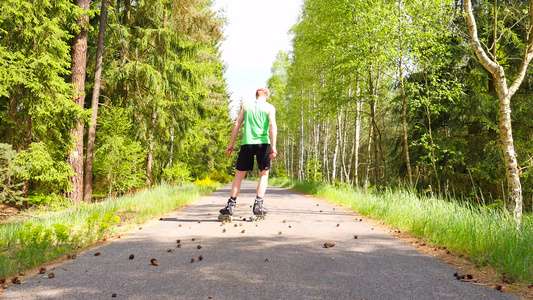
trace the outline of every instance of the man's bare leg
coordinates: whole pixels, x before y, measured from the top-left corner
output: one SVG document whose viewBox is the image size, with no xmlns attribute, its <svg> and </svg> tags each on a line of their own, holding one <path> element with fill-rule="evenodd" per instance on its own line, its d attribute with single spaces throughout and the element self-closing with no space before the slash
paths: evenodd
<svg viewBox="0 0 533 300">
<path fill-rule="evenodd" d="M 268 211 L 263 205 L 263 197 L 266 191 L 267 186 L 268 182 L 268 176 L 269 172 L 270 171 L 266 170 L 265 171 L 261 171 L 259 175 L 259 182 L 257 188 L 257 196 L 254 202 L 253 209 L 254 216 L 251 217 L 252 220 L 258 220 L 263 219 L 265 218 Z"/>
<path fill-rule="evenodd" d="M 261 198 L 265 195 L 266 189 L 267 189 L 268 181 L 269 170 L 263 170 L 265 171 L 261 171 L 259 175 L 259 182 L 257 188 L 256 195 Z"/>
<path fill-rule="evenodd" d="M 246 174 L 246 171 L 242 171 L 236 170 L 236 171 L 233 183 L 232 182 L 231 197 L 232 197 L 236 198 L 238 195 L 240 191 L 242 181 Z"/>
</svg>

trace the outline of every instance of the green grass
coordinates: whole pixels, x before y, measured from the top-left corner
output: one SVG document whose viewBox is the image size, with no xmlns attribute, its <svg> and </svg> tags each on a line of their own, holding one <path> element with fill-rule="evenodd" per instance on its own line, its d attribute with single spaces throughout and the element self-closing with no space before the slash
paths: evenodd
<svg viewBox="0 0 533 300">
<path fill-rule="evenodd" d="M 454 252 L 460 253 L 465 255 L 479 266 L 489 265 L 493 267 L 499 272 L 516 281 L 531 281 L 533 277 L 533 219 L 531 215 L 523 215 L 521 230 L 517 230 L 516 225 L 511 214 L 504 210 L 483 207 L 458 201 L 450 201 L 434 198 L 422 197 L 410 192 L 389 190 L 379 193 L 364 192 L 354 188 L 345 186 L 334 187 L 282 180 L 272 178 L 269 183 L 273 185 L 292 188 L 351 208 L 361 214 L 383 222 L 389 225 L 410 233 L 424 240 L 430 245 L 444 247 Z"/>
<path fill-rule="evenodd" d="M 140 224 L 182 206 L 190 203 L 215 190 L 220 184 L 205 186 L 187 184 L 182 186 L 163 185 L 150 189 L 144 190 L 133 195 L 116 198 L 111 198 L 98 203 L 87 205 L 83 204 L 65 211 L 36 215 L 24 220 L 10 223 L 0 224 L 0 278 L 14 275 L 21 271 L 54 259 L 88 245 L 100 239 L 111 236 L 120 231 L 124 231 L 136 224 Z"/>
</svg>

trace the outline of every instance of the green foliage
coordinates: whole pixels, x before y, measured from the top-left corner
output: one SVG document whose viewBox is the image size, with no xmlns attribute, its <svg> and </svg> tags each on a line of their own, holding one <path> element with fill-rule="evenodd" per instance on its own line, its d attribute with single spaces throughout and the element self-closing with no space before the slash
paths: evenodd
<svg viewBox="0 0 533 300">
<path fill-rule="evenodd" d="M 13 163 L 16 165 L 21 167 L 21 169 L 17 174 L 17 176 L 24 180 L 28 180 L 35 183 L 35 190 L 38 192 L 50 193 L 54 191 L 65 192 L 69 191 L 71 187 L 68 178 L 74 175 L 69 164 L 63 161 L 59 161 L 52 156 L 50 151 L 44 143 L 40 142 L 38 143 L 32 143 L 27 150 L 24 150 L 19 153 Z"/>
<path fill-rule="evenodd" d="M 33 182 L 35 193 L 41 193 L 66 192 L 70 190 L 71 186 L 68 178 L 74 175 L 70 166 L 64 161 L 59 161 L 51 155 L 51 150 L 47 148 L 46 143 L 40 142 L 38 143 L 32 143 L 27 150 L 20 151 L 13 163 L 20 168 L 17 174 L 19 178 Z"/>
<path fill-rule="evenodd" d="M 12 182 L 27 181 L 25 193 L 34 194 L 64 193 L 71 188 L 66 178 L 73 175 L 65 161 L 72 141 L 69 131 L 74 125 L 77 118 L 83 115 L 82 111 L 72 103 L 73 90 L 68 81 L 70 73 L 70 45 L 72 38 L 71 30 L 75 27 L 76 17 L 81 11 L 69 0 L 46 1 L 7 0 L 0 3 L 0 79 L 0 143 L 10 143 L 19 153 L 12 163 L 16 176 L 11 178 Z M 20 204 L 22 200 L 14 201 Z"/>
<path fill-rule="evenodd" d="M 46 1 L 9 0 L 0 2 L 0 38 L 2 42 L 0 54 L 0 73 L 3 79 L 0 83 L 0 129 L 6 133 L 0 141 L 12 143 L 16 149 L 26 149 L 30 140 L 44 141 L 48 147 L 61 152 L 69 151 L 71 139 L 68 131 L 82 112 L 71 101 L 73 90 L 66 79 L 70 73 L 70 43 L 72 36 L 69 31 L 74 27 L 79 9 L 68 0 Z"/>
<path fill-rule="evenodd" d="M 94 173 L 97 181 L 108 190 L 108 194 L 115 192 L 124 192 L 134 188 L 144 186 L 144 178 L 143 166 L 144 158 L 146 153 L 140 142 L 133 141 L 128 134 L 132 129 L 132 125 L 126 110 L 121 108 L 111 108 L 109 109 L 101 109 L 98 121 L 101 125 L 97 135 L 94 165 Z"/>
<path fill-rule="evenodd" d="M 168 168 L 162 169 L 163 173 L 162 177 L 167 181 L 174 183 L 182 184 L 189 181 L 190 179 L 190 172 L 187 165 L 183 163 L 177 162 L 171 167 L 173 168 Z"/>
<path fill-rule="evenodd" d="M 461 6 L 449 0 L 375 1 L 305 0 L 302 5 L 300 18 L 292 29 L 293 48 L 289 55 L 280 52 L 273 64 L 269 87 L 272 91 L 272 101 L 278 108 L 280 155 L 289 177 L 312 181 L 352 183 L 365 188 L 402 185 L 408 181 L 403 126 L 403 100 L 406 102 L 406 135 L 414 190 L 425 191 L 448 196 L 466 196 L 472 201 L 490 203 L 499 199 L 506 201 L 505 182 L 505 166 L 500 146 L 499 125 L 499 110 L 495 84 L 489 73 L 480 65 L 465 37 L 468 31 Z M 527 1 L 501 2 L 494 8 L 494 2 L 483 0 L 473 2 L 480 38 L 501 65 L 505 67 L 508 78 L 512 81 L 516 76 L 522 58 L 530 24 Z M 528 71 L 525 80 L 512 101 L 513 137 L 522 172 L 521 177 L 526 207 L 530 210 L 533 192 L 532 157 L 533 120 L 529 117 L 533 112 L 529 100 L 533 94 L 532 72 Z M 498 15 L 496 30 L 497 42 L 494 46 L 494 19 L 495 9 Z M 322 178 L 318 177 L 315 170 L 320 170 Z M 313 167 L 317 161 L 322 168 Z M 401 71 L 403 84 L 398 80 Z"/>
<path fill-rule="evenodd" d="M 173 161 L 179 161 L 187 164 L 193 178 L 217 169 L 226 169 L 230 163 L 221 150 L 226 145 L 230 130 L 228 111 L 228 98 L 223 77 L 223 66 L 216 45 L 222 37 L 221 27 L 224 21 L 211 11 L 210 2 L 187 0 L 179 3 L 171 1 L 157 2 L 138 2 L 132 5 L 132 17 L 127 25 L 119 19 L 124 11 L 124 7 L 117 7 L 116 14 L 110 14 L 109 22 L 114 31 L 123 33 L 120 43 L 116 43 L 114 37 L 109 37 L 111 46 L 106 57 L 112 66 L 104 71 L 107 84 L 103 93 L 113 95 L 109 104 L 131 109 L 132 132 L 130 136 L 133 141 L 140 142 L 143 149 L 152 154 L 151 172 L 146 172 L 151 183 L 161 180 L 169 165 L 171 156 Z M 116 57 L 136 58 L 132 59 L 117 60 Z"/>
<path fill-rule="evenodd" d="M 14 233 L 15 239 L 6 239 L 7 243 L 0 244 L 0 277 L 5 277 L 19 270 L 23 270 L 57 258 L 88 244 L 92 243 L 96 240 L 112 235 L 117 225 L 120 221 L 120 217 L 116 216 L 114 212 L 107 213 L 102 215 L 97 212 L 93 212 L 86 220 L 82 229 L 77 231 L 72 224 L 57 223 L 49 224 L 35 224 L 31 222 L 24 223 L 22 227 Z"/>
<path fill-rule="evenodd" d="M 308 160 L 306 169 L 308 173 L 307 176 L 309 182 L 312 183 L 317 183 L 322 182 L 322 174 L 321 170 L 322 166 L 320 162 L 316 160 Z"/>
<path fill-rule="evenodd" d="M 16 156 L 16 152 L 12 149 L 11 145 L 0 143 L 0 203 L 8 203 L 21 204 L 25 200 L 22 196 L 22 190 L 21 190 L 23 183 L 17 182 L 15 177 L 16 171 L 16 167 L 11 163 Z"/>
<path fill-rule="evenodd" d="M 84 229 L 83 229 L 85 234 L 93 239 L 98 240 L 108 236 L 112 235 L 113 231 L 116 226 L 120 221 L 120 217 L 114 214 L 116 213 L 112 212 L 102 215 L 97 212 L 93 212 L 87 219 Z M 92 243 L 92 240 L 88 241 Z"/>
<path fill-rule="evenodd" d="M 27 201 L 30 206 L 45 206 L 50 210 L 55 211 L 71 207 L 71 203 L 70 200 L 62 195 L 58 195 L 53 193 L 51 194 L 40 194 L 38 193 L 33 195 L 29 195 Z"/>
<path fill-rule="evenodd" d="M 0 266 L 4 267 L 1 271 L 6 272 L 5 268 L 7 262 L 1 262 L 2 259 L 15 259 L 20 264 L 16 267 L 20 269 L 25 269 L 45 262 L 56 258 L 63 255 L 72 250 L 76 247 L 79 240 L 79 236 L 73 232 L 72 227 L 61 224 L 53 224 L 48 228 L 43 225 L 35 225 L 27 221 L 22 229 L 16 232 L 17 239 L 11 244 L 12 249 L 1 249 L 4 256 L 0 259 Z M 9 274 L 3 273 L 2 275 L 6 276 Z"/>
<path fill-rule="evenodd" d="M 132 1 L 128 8 L 122 0 L 109 7 L 103 66 L 103 76 L 98 123 L 94 171 L 96 189 L 114 193 L 121 193 L 146 185 L 146 176 L 153 182 L 161 180 L 163 175 L 184 179 L 186 175 L 164 171 L 170 160 L 183 162 L 194 176 L 217 169 L 226 171 L 231 161 L 220 151 L 229 138 L 230 124 L 228 112 L 228 99 L 218 44 L 222 37 L 223 19 L 213 12 L 211 1 L 186 0 L 178 2 L 166 1 Z M 0 143 L 9 143 L 21 154 L 19 166 L 32 168 L 19 170 L 16 180 L 27 180 L 31 204 L 46 205 L 58 202 L 54 195 L 61 195 L 70 188 L 63 180 L 68 173 L 62 162 L 66 161 L 72 146 L 71 129 L 76 127 L 78 118 L 87 121 L 88 112 L 73 104 L 73 88 L 69 83 L 71 60 L 70 52 L 73 35 L 78 32 L 77 19 L 80 14 L 89 15 L 88 62 L 86 84 L 86 108 L 92 94 L 97 33 L 96 24 L 100 1 L 92 2 L 89 11 L 84 11 L 69 0 L 45 1 L 7 0 L 0 3 L 0 113 Z M 110 117 L 111 112 L 121 116 L 116 118 Z"/>
</svg>

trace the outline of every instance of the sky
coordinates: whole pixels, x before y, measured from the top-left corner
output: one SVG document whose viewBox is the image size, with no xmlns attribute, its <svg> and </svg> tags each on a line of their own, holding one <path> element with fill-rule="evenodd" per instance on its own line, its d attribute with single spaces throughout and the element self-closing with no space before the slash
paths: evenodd
<svg viewBox="0 0 533 300">
<path fill-rule="evenodd" d="M 266 87 L 266 83 L 271 74 L 271 68 L 278 52 L 291 50 L 289 30 L 296 23 L 300 10 L 301 0 L 214 0 L 214 7 L 216 11 L 223 9 L 228 22 L 224 29 L 225 41 L 221 43 L 222 59 L 227 67 L 225 77 L 228 85 L 227 89 L 231 96 L 233 111 L 239 104 L 241 99 L 245 101 L 255 98 L 255 91 L 261 87 Z"/>
</svg>

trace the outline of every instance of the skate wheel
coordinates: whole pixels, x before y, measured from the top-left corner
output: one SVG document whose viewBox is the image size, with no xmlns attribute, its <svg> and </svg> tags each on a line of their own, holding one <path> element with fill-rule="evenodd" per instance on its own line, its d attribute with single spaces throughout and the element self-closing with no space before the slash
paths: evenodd
<svg viewBox="0 0 533 300">
<path fill-rule="evenodd" d="M 233 219 L 232 216 L 224 215 L 220 214 L 222 215 L 219 215 L 218 220 L 221 221 L 232 222 Z"/>
<path fill-rule="evenodd" d="M 257 221 L 264 220 L 266 219 L 266 215 L 260 216 L 259 216 L 253 215 L 255 216 L 251 216 L 249 219 L 252 221 Z"/>
</svg>

